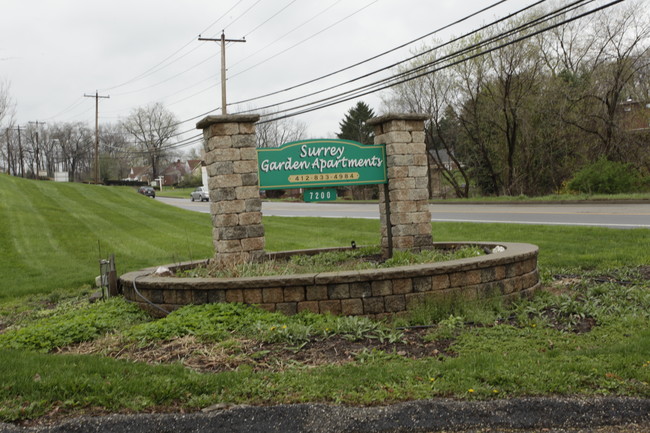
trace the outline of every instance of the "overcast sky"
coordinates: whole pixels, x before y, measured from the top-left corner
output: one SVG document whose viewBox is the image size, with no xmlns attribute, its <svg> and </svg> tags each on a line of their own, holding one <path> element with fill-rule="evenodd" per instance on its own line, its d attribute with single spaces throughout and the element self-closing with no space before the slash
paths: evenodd
<svg viewBox="0 0 650 433">
<path fill-rule="evenodd" d="M 110 98 L 100 100 L 100 123 L 114 123 L 126 117 L 134 108 L 160 101 L 181 120 L 187 120 L 180 129 L 191 131 L 198 120 L 193 118 L 210 111 L 220 115 L 221 95 L 219 81 L 220 53 L 218 43 L 197 41 L 198 36 L 218 38 L 223 28 L 228 39 L 246 38 L 246 43 L 232 43 L 226 49 L 228 72 L 228 102 L 233 103 L 291 87 L 363 60 L 436 30 L 496 1 L 464 0 L 216 0 L 2 0 L 0 19 L 0 79 L 10 83 L 10 93 L 16 103 L 17 120 L 21 126 L 30 121 L 57 122 L 84 122 L 94 126 L 95 100 L 83 96 L 96 93 Z M 409 56 L 412 45 L 341 74 L 270 97 L 229 107 L 229 112 L 277 103 L 341 83 Z M 309 137 L 330 137 L 338 131 L 338 124 L 348 109 L 355 105 L 356 100 L 294 118 L 307 124 Z M 436 35 L 442 40 L 461 34 L 534 1 L 509 0 L 473 19 Z M 378 114 L 381 110 L 378 95 L 362 97 Z M 299 105 L 296 101 L 280 108 Z"/>
</svg>

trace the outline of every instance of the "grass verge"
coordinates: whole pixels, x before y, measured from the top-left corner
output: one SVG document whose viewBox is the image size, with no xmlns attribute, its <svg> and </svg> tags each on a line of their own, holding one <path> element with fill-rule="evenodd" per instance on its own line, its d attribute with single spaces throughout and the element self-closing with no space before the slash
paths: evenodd
<svg viewBox="0 0 650 433">
<path fill-rule="evenodd" d="M 632 395 L 650 398 L 650 284 L 648 278 L 650 231 L 576 227 L 523 226 L 499 224 L 435 223 L 435 241 L 482 241 L 527 242 L 540 245 L 539 263 L 550 292 L 517 304 L 451 302 L 447 305 L 427 305 L 390 325 L 365 319 L 307 315 L 287 317 L 237 305 L 187 307 L 161 320 L 151 320 L 120 299 L 88 305 L 76 289 L 90 282 L 97 272 L 98 242 L 103 253 L 115 252 L 120 271 L 212 255 L 209 217 L 168 207 L 135 193 L 132 189 L 28 181 L 0 175 L 0 181 L 1 256 L 0 272 L 0 421 L 14 421 L 89 413 L 194 410 L 219 402 L 256 404 L 312 402 L 375 404 L 434 397 L 484 399 L 526 395 Z M 265 217 L 268 249 L 279 250 L 378 243 L 380 222 L 363 220 Z"/>
</svg>

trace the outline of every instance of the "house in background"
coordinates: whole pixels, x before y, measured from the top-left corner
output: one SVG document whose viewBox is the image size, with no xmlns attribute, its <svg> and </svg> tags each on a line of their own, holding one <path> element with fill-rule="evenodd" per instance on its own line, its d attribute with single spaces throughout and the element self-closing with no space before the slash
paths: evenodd
<svg viewBox="0 0 650 433">
<path fill-rule="evenodd" d="M 151 167 L 140 166 L 142 167 L 131 167 L 128 177 L 124 180 L 128 181 L 139 182 L 143 182 L 150 183 L 152 179 L 152 172 Z"/>
<path fill-rule="evenodd" d="M 170 164 L 164 169 L 162 170 L 161 175 L 164 179 L 163 186 L 172 186 L 177 185 L 183 181 L 187 177 L 195 177 L 200 180 L 202 177 L 201 167 L 203 162 L 200 160 L 193 160 L 181 161 L 179 158 L 178 160 Z"/>
</svg>

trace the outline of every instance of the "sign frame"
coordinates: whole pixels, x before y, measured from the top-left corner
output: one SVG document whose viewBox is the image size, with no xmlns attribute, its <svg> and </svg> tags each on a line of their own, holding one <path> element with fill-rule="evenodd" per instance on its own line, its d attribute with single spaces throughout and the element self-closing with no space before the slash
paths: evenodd
<svg viewBox="0 0 650 433">
<path fill-rule="evenodd" d="M 257 148 L 259 190 L 310 188 L 353 185 L 387 184 L 386 153 L 385 145 L 365 145 L 355 141 L 336 139 L 311 139 L 287 143 L 277 148 Z"/>
</svg>

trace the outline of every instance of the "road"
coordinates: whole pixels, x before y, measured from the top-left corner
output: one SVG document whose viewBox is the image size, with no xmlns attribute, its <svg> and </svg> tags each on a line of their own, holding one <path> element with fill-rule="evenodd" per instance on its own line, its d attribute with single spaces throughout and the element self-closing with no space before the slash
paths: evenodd
<svg viewBox="0 0 650 433">
<path fill-rule="evenodd" d="M 618 228 L 650 228 L 650 204 L 616 204 L 587 203 L 583 204 L 430 204 L 432 221 L 494 223 L 591 226 Z M 265 216 L 351 218 L 379 219 L 378 204 L 341 203 L 311 203 L 263 202 L 262 211 Z M 190 210 L 209 213 L 209 203 L 192 202 L 188 199 L 181 199 L 158 197 L 157 200 Z"/>
</svg>

